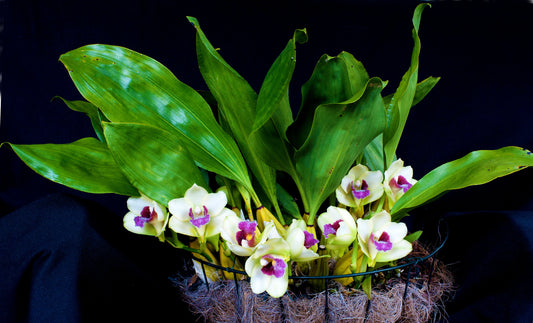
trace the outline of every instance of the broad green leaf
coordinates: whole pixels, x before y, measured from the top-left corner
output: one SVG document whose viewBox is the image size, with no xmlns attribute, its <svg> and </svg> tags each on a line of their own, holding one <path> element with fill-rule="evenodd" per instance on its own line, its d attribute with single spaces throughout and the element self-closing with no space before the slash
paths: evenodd
<svg viewBox="0 0 533 323">
<path fill-rule="evenodd" d="M 384 133 L 384 150 L 387 169 L 392 162 L 411 107 L 414 99 L 417 86 L 420 48 L 421 46 L 418 34 L 421 16 L 422 12 L 426 6 L 430 6 L 428 3 L 418 4 L 415 10 L 412 21 L 414 27 L 412 32 L 412 36 L 414 41 L 414 46 L 411 58 L 410 67 L 404 75 L 396 91 L 387 108 L 387 127 Z"/>
<path fill-rule="evenodd" d="M 495 150 L 486 150 L 474 151 L 459 159 L 449 162 L 438 167 L 427 174 L 423 177 L 414 185 L 396 202 L 391 211 L 394 219 L 401 218 L 403 213 L 437 197 L 450 190 L 460 189 L 465 187 L 487 183 L 495 179 L 515 172 L 527 167 L 533 166 L 533 156 L 531 152 L 522 148 L 509 146 Z"/>
<path fill-rule="evenodd" d="M 96 106 L 89 102 L 83 101 L 70 101 L 56 95 L 52 100 L 59 99 L 63 101 L 71 110 L 84 113 L 89 117 L 94 130 L 97 136 L 100 141 L 105 142 L 105 138 L 103 132 L 99 110 Z"/>
<path fill-rule="evenodd" d="M 382 133 L 375 138 L 365 147 L 364 152 L 364 162 L 368 167 L 372 171 L 380 170 L 383 174 L 384 170 L 383 144 L 383 138 Z"/>
<path fill-rule="evenodd" d="M 251 186 L 246 166 L 241 154 L 233 139 L 224 131 L 216 121 L 209 106 L 200 94 L 177 79 L 168 69 L 158 62 L 144 55 L 122 47 L 98 44 L 85 46 L 62 55 L 60 61 L 64 64 L 80 93 L 90 102 L 99 108 L 111 122 L 146 123 L 160 128 L 174 134 L 178 134 L 200 167 L 240 182 L 247 187 Z"/>
<path fill-rule="evenodd" d="M 384 158 L 383 145 L 383 135 L 380 135 L 373 140 L 365 149 L 364 157 L 367 165 L 373 170 L 379 170 L 384 172 L 385 162 Z M 417 104 L 427 95 L 440 79 L 440 77 L 429 77 L 424 80 L 418 83 L 416 87 L 415 93 L 411 107 Z M 385 106 L 389 106 L 390 103 L 393 97 L 393 93 L 383 98 Z M 393 154 L 390 158 L 392 162 L 396 160 L 396 154 Z"/>
<path fill-rule="evenodd" d="M 112 193 L 129 196 L 139 196 L 138 192 L 123 174 L 105 144 L 94 138 L 84 138 L 72 143 L 66 144 L 47 144 L 23 145 L 9 144 L 13 150 L 23 162 L 40 175 L 52 181 L 69 187 L 78 190 L 91 193 Z"/>
<path fill-rule="evenodd" d="M 203 176 L 193 160 L 190 154 L 180 141 L 179 137 L 162 129 L 143 124 L 117 123 L 105 123 L 104 132 L 111 152 L 123 172 L 140 192 L 163 205 L 167 205 L 171 199 L 183 197 L 185 193 L 194 183 L 208 189 Z"/>
<path fill-rule="evenodd" d="M 373 139 L 382 132 L 385 126 L 385 110 L 380 92 L 385 84 L 378 78 L 373 78 L 368 81 L 367 86 L 362 89 L 351 99 L 342 103 L 322 105 L 317 109 L 310 135 L 304 144 L 295 154 L 296 168 L 309 202 L 310 221 L 312 221 L 322 203 L 338 186 L 356 159 Z"/>
<path fill-rule="evenodd" d="M 434 87 L 438 82 L 440 79 L 440 77 L 428 77 L 422 81 L 417 84 L 412 104 L 412 107 L 419 103 Z"/>
<path fill-rule="evenodd" d="M 284 214 L 286 214 L 293 218 L 300 219 L 302 218 L 302 216 L 298 206 L 293 196 L 290 195 L 282 186 L 278 184 L 277 187 L 277 197 Z M 290 224 L 290 220 L 286 223 Z"/>
<path fill-rule="evenodd" d="M 197 20 L 192 17 L 188 17 L 189 21 L 195 26 L 197 33 L 196 41 L 197 57 L 201 73 L 212 94 L 216 99 L 220 113 L 226 121 L 245 158 L 248 165 L 270 200 L 275 206 L 279 215 L 279 209 L 276 198 L 275 179 L 275 170 L 264 163 L 257 153 L 257 148 L 253 137 L 250 137 L 252 126 L 255 120 L 257 95 L 245 79 L 236 72 L 221 56 L 211 44 L 201 29 Z M 252 189 L 252 194 L 257 195 Z"/>
<path fill-rule="evenodd" d="M 311 77 L 302 87 L 302 103 L 296 120 L 288 129 L 287 135 L 295 147 L 301 147 L 307 138 L 311 129 L 316 110 L 321 104 L 337 103 L 345 101 L 349 99 L 358 92 L 365 87 L 369 77 L 361 62 L 357 61 L 350 53 L 342 52 L 334 58 L 328 55 L 323 55 L 318 62 L 313 72 Z"/>
<path fill-rule="evenodd" d="M 285 131 L 289 124 L 286 117 L 283 117 L 283 111 L 280 110 L 274 113 L 271 119 L 267 120 L 260 129 L 250 134 L 249 140 L 255 148 L 254 152 L 261 160 L 264 163 L 273 169 L 283 171 L 289 174 L 294 178 L 296 173 L 293 160 L 294 150 L 293 146 L 289 143 L 285 135 Z M 290 109 L 288 102 L 288 97 L 282 99 L 279 105 L 284 105 Z"/>
<path fill-rule="evenodd" d="M 295 65 L 296 59 L 296 42 L 303 42 L 307 41 L 307 34 L 305 29 L 301 30 L 296 30 L 293 36 L 285 48 L 270 68 L 260 90 L 257 101 L 257 112 L 254 125 L 254 129 L 250 139 L 254 141 L 256 148 L 256 152 L 266 164 L 273 168 L 290 174 L 297 181 L 297 177 L 293 161 L 294 149 L 287 139 L 286 134 L 286 130 L 293 121 L 292 112 L 289 102 L 289 84 L 291 80 Z"/>
<path fill-rule="evenodd" d="M 257 108 L 252 132 L 258 130 L 266 121 L 270 119 L 278 107 L 281 100 L 288 95 L 289 86 L 296 63 L 296 41 L 299 40 L 303 42 L 307 42 L 307 33 L 305 29 L 299 29 L 294 32 L 293 36 L 289 41 L 285 48 L 275 61 L 269 70 L 261 87 L 257 100 Z"/>
<path fill-rule="evenodd" d="M 417 84 L 411 108 L 420 102 L 433 88 L 437 84 L 441 77 L 434 77 L 430 76 Z M 384 100 L 385 106 L 389 106 L 395 93 L 388 95 L 383 98 Z"/>
<path fill-rule="evenodd" d="M 405 240 L 411 243 L 419 239 L 423 232 L 424 231 L 420 230 L 406 236 L 404 239 Z"/>
</svg>

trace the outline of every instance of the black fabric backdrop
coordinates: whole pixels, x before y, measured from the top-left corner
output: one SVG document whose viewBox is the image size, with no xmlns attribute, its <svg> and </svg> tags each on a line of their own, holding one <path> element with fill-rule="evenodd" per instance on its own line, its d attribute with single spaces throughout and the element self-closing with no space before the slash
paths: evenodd
<svg viewBox="0 0 533 323">
<path fill-rule="evenodd" d="M 310 42 L 298 48 L 298 62 L 291 89 L 292 106 L 299 106 L 299 89 L 322 54 L 336 55 L 345 49 L 363 62 L 370 74 L 390 81 L 386 94 L 394 89 L 408 66 L 412 45 L 410 20 L 416 1 L 316 1 L 296 2 L 280 1 L 258 2 L 235 1 L 187 2 L 153 0 L 77 2 L 56 0 L 42 1 L 0 0 L 2 19 L 1 46 L 2 100 L 0 140 L 16 143 L 67 143 L 93 134 L 87 118 L 50 99 L 57 95 L 70 99 L 82 99 L 58 59 L 60 54 L 89 43 L 105 43 L 124 46 L 151 56 L 164 64 L 182 81 L 197 89 L 205 89 L 195 60 L 194 31 L 184 16 L 196 16 L 211 41 L 230 64 L 258 90 L 270 65 L 297 28 L 307 27 Z M 97 196 L 70 190 L 40 177 L 27 168 L 7 146 L 0 149 L 0 322 L 67 322 L 113 320 L 127 321 L 194 320 L 167 278 L 182 269 L 181 253 L 150 238 L 130 234 L 122 228 L 126 197 L 107 195 Z M 420 35 L 422 43 L 420 79 L 433 75 L 443 78 L 429 96 L 412 110 L 397 155 L 413 167 L 416 179 L 443 163 L 460 157 L 473 150 L 499 148 L 510 144 L 533 149 L 530 121 L 533 117 L 531 96 L 533 68 L 530 45 L 533 32 L 533 4 L 507 1 L 437 1 L 423 13 Z M 450 239 L 440 256 L 454 271 L 458 286 L 454 299 L 447 306 L 451 322 L 531 322 L 533 318 L 533 281 L 531 270 L 533 263 L 533 170 L 526 170 L 483 186 L 449 193 L 439 200 L 414 211 L 409 221 L 412 225 L 427 226 L 443 215 L 449 220 Z"/>
</svg>

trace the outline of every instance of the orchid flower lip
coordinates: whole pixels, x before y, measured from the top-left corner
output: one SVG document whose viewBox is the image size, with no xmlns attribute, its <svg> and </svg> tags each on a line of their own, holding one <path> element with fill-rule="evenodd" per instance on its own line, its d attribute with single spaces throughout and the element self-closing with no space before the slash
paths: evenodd
<svg viewBox="0 0 533 323">
<path fill-rule="evenodd" d="M 406 178 L 404 176 L 400 175 L 399 175 L 397 180 L 394 178 L 392 178 L 389 184 L 390 186 L 403 190 L 404 193 L 412 187 L 412 184 L 408 182 Z"/>
<path fill-rule="evenodd" d="M 208 210 L 206 206 L 203 206 L 203 209 L 197 206 L 193 212 L 193 208 L 190 208 L 189 211 L 190 223 L 196 227 L 198 228 L 209 223 L 210 219 L 210 214 L 209 216 Z"/>
<path fill-rule="evenodd" d="M 285 270 L 287 265 L 283 259 L 277 258 L 272 255 L 268 254 L 261 257 L 260 263 L 262 267 L 261 270 L 262 273 L 269 276 L 274 276 L 277 278 L 281 278 L 285 274 Z"/>
<path fill-rule="evenodd" d="M 310 248 L 319 242 L 319 240 L 315 239 L 314 235 L 305 230 L 303 231 L 305 239 L 304 244 L 305 248 L 308 249 Z"/>
<path fill-rule="evenodd" d="M 392 249 L 393 245 L 391 241 L 390 242 L 390 237 L 388 233 L 387 232 L 383 232 L 380 237 L 376 239 L 376 236 L 372 233 L 370 237 L 371 241 L 373 242 L 376 247 L 377 251 L 388 251 Z"/>
<path fill-rule="evenodd" d="M 359 181 L 361 180 L 358 180 L 354 183 L 353 181 L 350 183 L 353 196 L 357 199 L 362 199 L 370 195 L 370 191 L 368 189 L 368 185 L 366 181 L 365 180 Z"/>
<path fill-rule="evenodd" d="M 145 223 L 152 221 L 153 219 L 157 219 L 157 213 L 154 208 L 149 206 L 145 206 L 142 210 L 140 214 L 141 215 L 134 218 L 135 226 L 140 227 L 144 227 Z"/>
<path fill-rule="evenodd" d="M 248 247 L 254 247 L 256 243 L 255 240 L 255 233 L 257 226 L 257 222 L 253 221 L 245 220 L 247 221 L 241 221 L 238 225 L 239 231 L 237 231 L 236 236 L 236 240 L 239 245 L 244 246 L 243 243 L 246 243 L 247 248 Z"/>
<path fill-rule="evenodd" d="M 329 235 L 336 235 L 336 233 L 340 226 L 340 222 L 344 221 L 341 219 L 340 219 L 331 224 L 326 224 L 324 227 L 324 235 L 326 239 L 329 238 Z"/>
</svg>

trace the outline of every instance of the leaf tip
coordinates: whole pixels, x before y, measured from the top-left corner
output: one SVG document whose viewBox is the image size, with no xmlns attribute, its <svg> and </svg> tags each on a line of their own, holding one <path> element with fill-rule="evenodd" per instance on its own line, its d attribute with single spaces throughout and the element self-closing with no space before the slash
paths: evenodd
<svg viewBox="0 0 533 323">
<path fill-rule="evenodd" d="M 198 20 L 194 17 L 190 16 L 188 16 L 186 17 L 189 22 L 196 28 L 199 28 L 199 24 Z"/>
<path fill-rule="evenodd" d="M 299 44 L 303 44 L 307 42 L 308 40 L 308 36 L 306 28 L 302 28 L 304 29 L 296 29 L 293 37 L 296 43 L 297 42 Z"/>
</svg>

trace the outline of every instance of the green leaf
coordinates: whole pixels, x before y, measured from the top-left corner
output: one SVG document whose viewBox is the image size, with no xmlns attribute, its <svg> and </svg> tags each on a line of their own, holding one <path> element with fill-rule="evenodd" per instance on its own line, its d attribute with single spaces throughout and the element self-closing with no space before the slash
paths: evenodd
<svg viewBox="0 0 533 323">
<path fill-rule="evenodd" d="M 256 152 L 266 164 L 273 168 L 290 174 L 293 179 L 297 181 L 297 177 L 293 160 L 294 149 L 287 139 L 286 134 L 286 130 L 293 121 L 292 112 L 289 102 L 289 84 L 291 80 L 295 65 L 296 59 L 296 43 L 299 38 L 301 43 L 307 41 L 307 34 L 305 29 L 295 30 L 293 37 L 279 56 L 274 63 L 267 74 L 260 90 L 257 101 L 257 114 L 255 119 L 254 130 L 251 135 L 250 139 L 253 140 Z"/>
<path fill-rule="evenodd" d="M 293 196 L 290 195 L 281 185 L 277 185 L 277 197 L 284 214 L 286 214 L 293 218 L 298 219 L 302 218 L 299 208 Z M 288 223 L 290 224 L 290 220 Z"/>
<path fill-rule="evenodd" d="M 208 189 L 203 176 L 188 151 L 177 136 L 164 130 L 151 126 L 143 124 L 117 123 L 106 123 L 104 127 L 104 133 L 111 151 L 122 171 L 140 192 L 163 205 L 167 205 L 171 199 L 183 197 L 185 193 L 194 183 Z"/>
<path fill-rule="evenodd" d="M 419 239 L 423 232 L 424 231 L 420 230 L 406 236 L 404 239 L 405 240 L 411 243 Z"/>
<path fill-rule="evenodd" d="M 384 133 L 384 149 L 387 169 L 392 162 L 411 107 L 414 99 L 417 86 L 420 48 L 421 47 L 420 40 L 418 33 L 422 11 L 425 7 L 430 5 L 426 3 L 422 3 L 417 6 L 412 19 L 414 28 L 413 27 L 412 35 L 414 42 L 414 46 L 411 58 L 410 67 L 404 75 L 391 101 L 387 107 L 387 127 Z"/>
<path fill-rule="evenodd" d="M 102 122 L 101 117 L 99 110 L 96 106 L 89 102 L 83 101 L 70 101 L 56 95 L 52 100 L 59 99 L 63 101 L 71 110 L 84 113 L 90 118 L 93 128 L 97 136 L 100 141 L 105 142 L 105 138 L 103 135 L 103 131 L 101 123 Z"/>
<path fill-rule="evenodd" d="M 362 153 L 364 149 L 376 136 L 382 132 L 385 126 L 385 112 L 382 98 L 380 94 L 384 84 L 379 78 L 373 78 L 368 81 L 367 85 L 349 100 L 341 103 L 321 105 L 316 111 L 314 121 L 308 138 L 304 144 L 295 154 L 296 168 L 309 202 L 310 223 L 312 221 L 322 203 L 338 186 L 358 156 Z"/>
<path fill-rule="evenodd" d="M 369 300 L 371 299 L 371 295 L 372 287 L 371 288 L 372 282 L 372 275 L 367 275 L 364 279 L 362 283 L 362 288 Z"/>
<path fill-rule="evenodd" d="M 383 143 L 383 138 L 382 133 L 375 138 L 365 147 L 364 154 L 364 163 L 369 167 L 371 171 L 380 170 L 383 174 L 384 170 Z"/>
<path fill-rule="evenodd" d="M 414 106 L 420 102 L 433 88 L 438 82 L 440 79 L 440 77 L 429 77 L 424 80 L 420 82 L 417 84 L 415 93 L 411 107 L 412 106 Z"/>
<path fill-rule="evenodd" d="M 281 100 L 288 95 L 289 86 L 295 66 L 296 60 L 296 41 L 298 37 L 303 41 L 307 41 L 307 33 L 305 29 L 300 29 L 295 31 L 292 40 L 291 38 L 285 48 L 275 61 L 269 70 L 261 87 L 257 100 L 257 108 L 252 132 L 258 130 L 266 121 L 270 119 L 278 107 Z M 284 106 L 286 108 L 290 111 L 290 107 Z"/>
<path fill-rule="evenodd" d="M 229 126 L 233 135 L 241 150 L 249 167 L 272 203 L 275 205 L 278 215 L 279 209 L 276 198 L 275 183 L 275 170 L 267 165 L 257 153 L 257 143 L 254 142 L 254 138 L 250 137 L 251 127 L 254 123 L 256 110 L 257 95 L 245 79 L 229 66 L 209 41 L 201 29 L 197 20 L 192 17 L 188 17 L 189 21 L 195 26 L 197 32 L 196 45 L 198 61 L 202 75 L 212 94 L 217 100 L 219 110 Z M 258 203 L 257 195 L 251 187 L 247 187 L 255 197 Z"/>
<path fill-rule="evenodd" d="M 111 122 L 142 123 L 149 124 L 179 136 L 200 167 L 240 182 L 247 187 L 251 186 L 246 164 L 235 142 L 217 123 L 209 106 L 199 93 L 177 79 L 168 69 L 158 62 L 144 55 L 122 47 L 98 44 L 85 46 L 62 55 L 60 61 L 64 64 L 80 93 L 90 102 L 99 108 Z"/>
<path fill-rule="evenodd" d="M 105 144 L 94 138 L 84 138 L 72 143 L 66 144 L 47 144 L 25 145 L 8 144 L 23 162 L 40 175 L 50 180 L 77 190 L 92 193 L 112 193 L 129 196 L 139 196 L 138 192 L 123 174 Z"/>
<path fill-rule="evenodd" d="M 337 103 L 345 101 L 351 98 L 358 92 L 365 87 L 369 77 L 361 62 L 357 61 L 350 53 L 342 52 L 334 58 L 328 55 L 323 55 L 318 62 L 313 72 L 311 77 L 302 87 L 302 103 L 296 121 L 288 129 L 287 135 L 295 147 L 301 147 L 309 135 L 315 115 L 315 111 L 320 105 L 332 103 Z"/>
<path fill-rule="evenodd" d="M 517 147 L 510 146 L 494 150 L 482 150 L 472 152 L 461 158 L 442 165 L 436 168 L 424 176 L 414 185 L 396 202 L 391 211 L 394 220 L 401 218 L 404 213 L 437 197 L 450 190 L 460 189 L 468 186 L 484 184 L 498 178 L 515 172 L 527 167 L 533 166 L 533 156 L 530 151 Z"/>
</svg>

